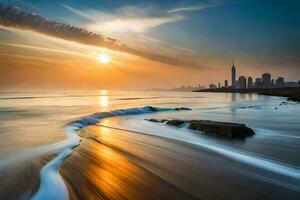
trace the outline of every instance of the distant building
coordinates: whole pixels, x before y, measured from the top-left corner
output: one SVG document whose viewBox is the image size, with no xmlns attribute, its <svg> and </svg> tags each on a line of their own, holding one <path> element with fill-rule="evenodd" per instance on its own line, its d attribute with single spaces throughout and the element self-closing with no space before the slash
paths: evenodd
<svg viewBox="0 0 300 200">
<path fill-rule="evenodd" d="M 256 78 L 255 81 L 255 87 L 257 88 L 261 88 L 263 86 L 262 81 L 262 79 L 260 78 Z"/>
<path fill-rule="evenodd" d="M 228 82 L 229 81 L 225 80 L 224 85 L 225 88 L 228 88 Z M 299 80 L 299 82 L 300 82 L 300 81 Z"/>
<path fill-rule="evenodd" d="M 234 64 L 234 60 L 233 59 L 233 64 L 231 70 L 231 84 L 234 89 L 236 86 L 236 69 Z"/>
<path fill-rule="evenodd" d="M 263 87 L 271 87 L 271 74 L 267 73 L 263 73 L 265 74 L 262 74 L 262 77 Z"/>
<path fill-rule="evenodd" d="M 284 87 L 284 78 L 282 77 L 278 77 L 276 80 L 275 86 L 280 88 L 283 87 Z"/>
<path fill-rule="evenodd" d="M 238 82 L 239 83 L 238 86 L 239 89 L 245 89 L 246 87 L 246 81 L 247 83 L 245 76 L 240 76 Z"/>
<path fill-rule="evenodd" d="M 286 82 L 284 83 L 284 87 L 298 87 L 298 83 L 296 82 L 295 82 L 289 81 L 291 82 Z"/>
<path fill-rule="evenodd" d="M 252 88 L 253 86 L 253 80 L 251 76 L 249 76 L 248 79 L 248 83 L 247 88 Z"/>
<path fill-rule="evenodd" d="M 210 89 L 214 89 L 218 87 L 214 84 L 210 84 L 209 87 Z"/>
</svg>

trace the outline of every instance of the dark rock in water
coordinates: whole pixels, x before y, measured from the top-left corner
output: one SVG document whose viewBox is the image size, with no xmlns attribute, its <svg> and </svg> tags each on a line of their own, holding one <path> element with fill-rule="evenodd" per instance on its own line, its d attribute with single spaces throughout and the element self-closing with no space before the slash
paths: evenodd
<svg viewBox="0 0 300 200">
<path fill-rule="evenodd" d="M 178 120 L 174 119 L 175 120 L 170 120 L 165 123 L 168 125 L 179 127 L 182 127 L 185 123 L 186 122 L 182 120 Z"/>
<path fill-rule="evenodd" d="M 181 107 L 179 108 L 175 108 L 175 110 L 193 110 L 191 108 Z"/>
<path fill-rule="evenodd" d="M 160 123 L 161 121 L 162 120 L 154 119 L 144 119 L 151 122 L 153 122 Z"/>
<path fill-rule="evenodd" d="M 145 106 L 151 111 L 157 111 L 157 108 L 150 106 Z"/>
<path fill-rule="evenodd" d="M 295 101 L 300 102 L 300 94 L 295 95 L 291 96 L 288 98 L 288 100 L 293 101 Z"/>
<path fill-rule="evenodd" d="M 285 101 L 281 102 L 279 105 L 281 106 L 282 105 L 287 105 L 287 102 L 283 102 Z"/>
<path fill-rule="evenodd" d="M 164 123 L 167 125 L 178 127 L 182 127 L 187 123 L 189 123 L 188 129 L 195 130 L 203 132 L 207 134 L 215 135 L 228 138 L 245 138 L 254 135 L 255 133 L 252 129 L 248 127 L 244 124 L 234 123 L 225 122 L 221 122 L 206 120 L 188 120 L 170 119 L 146 119 L 146 120 L 157 123 Z"/>
<path fill-rule="evenodd" d="M 205 120 L 193 120 L 191 121 L 190 122 L 189 129 L 201 131 L 209 134 L 213 134 L 224 137 L 231 138 L 247 138 L 245 137 L 251 136 L 255 134 L 253 130 L 245 125 L 246 124 L 230 123 L 224 122 L 220 122 Z"/>
<path fill-rule="evenodd" d="M 170 120 L 165 119 L 160 120 L 161 123 L 164 123 Z"/>
</svg>

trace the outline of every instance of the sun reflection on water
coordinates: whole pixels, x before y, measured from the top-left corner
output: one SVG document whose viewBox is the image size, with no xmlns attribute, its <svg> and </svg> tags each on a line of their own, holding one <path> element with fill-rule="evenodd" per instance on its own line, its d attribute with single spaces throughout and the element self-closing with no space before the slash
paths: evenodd
<svg viewBox="0 0 300 200">
<path fill-rule="evenodd" d="M 108 95 L 107 97 L 108 91 L 106 90 L 100 90 L 99 103 L 99 105 L 102 107 L 106 107 L 104 108 L 108 107 L 109 103 Z"/>
</svg>

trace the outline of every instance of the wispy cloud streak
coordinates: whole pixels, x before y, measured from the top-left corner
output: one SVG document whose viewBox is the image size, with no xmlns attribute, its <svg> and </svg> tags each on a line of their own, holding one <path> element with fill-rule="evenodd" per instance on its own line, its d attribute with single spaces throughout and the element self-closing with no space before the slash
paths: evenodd
<svg viewBox="0 0 300 200">
<path fill-rule="evenodd" d="M 155 7 L 146 7 L 144 8 L 132 6 L 125 6 L 114 10 L 109 13 L 105 12 L 101 12 L 96 10 L 91 10 L 91 9 L 83 11 L 61 3 L 58 4 L 81 17 L 89 20 L 90 24 L 87 26 L 88 30 L 97 31 L 105 30 L 105 32 L 112 33 L 116 32 L 123 33 L 130 33 L 128 32 L 137 33 L 145 33 L 148 29 L 163 25 L 164 24 L 170 23 L 178 21 L 185 19 L 183 16 L 179 15 L 166 13 L 161 11 Z"/>
<path fill-rule="evenodd" d="M 191 11 L 195 11 L 204 9 L 217 6 L 224 4 L 227 0 L 210 0 L 208 1 L 204 1 L 200 3 L 193 5 L 178 7 L 172 9 L 167 12 L 169 13 L 184 12 Z"/>
<path fill-rule="evenodd" d="M 51 36 L 71 41 L 73 41 L 88 45 L 107 48 L 114 50 L 125 52 L 135 55 L 143 57 L 147 59 L 171 65 L 183 66 L 188 64 L 184 61 L 173 57 L 162 55 L 158 53 L 144 50 L 128 46 L 122 43 L 115 39 L 109 37 L 105 37 L 100 34 L 88 31 L 82 28 L 63 23 L 52 21 L 42 17 L 36 14 L 25 12 L 15 7 L 6 6 L 0 3 L 0 24 L 3 26 L 16 28 L 30 30 Z"/>
</svg>

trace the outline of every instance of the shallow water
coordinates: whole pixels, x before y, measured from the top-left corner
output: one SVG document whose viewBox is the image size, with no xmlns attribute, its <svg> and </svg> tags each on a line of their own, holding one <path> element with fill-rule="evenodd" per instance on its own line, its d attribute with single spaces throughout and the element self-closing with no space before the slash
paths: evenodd
<svg viewBox="0 0 300 200">
<path fill-rule="evenodd" d="M 36 93 L 0 93 L 0 170 L 4 170 L 19 160 L 29 160 L 34 157 L 54 150 L 58 147 L 57 143 L 65 139 L 63 127 L 68 123 L 79 117 L 95 113 L 135 107 L 142 107 L 147 105 L 170 108 L 179 107 L 190 107 L 192 111 L 176 111 L 120 116 L 100 120 L 99 124 L 106 127 L 91 128 L 89 134 L 102 138 L 102 142 L 108 143 L 133 155 L 147 160 L 148 163 L 156 164 L 157 169 L 140 162 L 138 164 L 164 180 L 173 184 L 199 198 L 198 190 L 181 184 L 176 179 L 172 178 L 172 173 L 162 170 L 170 165 L 175 157 L 179 162 L 174 169 L 186 169 L 189 165 L 191 170 L 208 170 L 203 166 L 198 165 L 194 158 L 204 159 L 208 168 L 216 169 L 216 174 L 223 173 L 228 175 L 243 181 L 248 180 L 238 176 L 232 172 L 240 173 L 252 179 L 259 180 L 262 187 L 268 183 L 277 187 L 296 192 L 300 191 L 299 173 L 300 167 L 300 159 L 299 155 L 300 147 L 300 104 L 293 102 L 287 102 L 285 98 L 248 94 L 231 94 L 176 92 L 144 92 L 122 91 L 103 91 L 51 93 L 40 92 Z M 205 135 L 182 128 L 174 128 L 146 121 L 145 118 L 174 119 L 206 119 L 220 121 L 244 123 L 255 130 L 256 135 L 245 140 L 228 140 Z M 170 139 L 188 145 L 197 150 L 186 149 L 176 143 L 164 148 L 165 142 L 159 139 L 150 139 L 152 136 Z M 198 184 L 188 172 L 182 172 L 184 178 Z M 153 145 L 166 150 L 160 152 L 153 149 Z M 232 166 L 232 170 L 228 168 L 228 158 Z M 68 162 L 68 169 L 73 162 Z M 155 160 L 151 155 L 156 154 Z M 217 154 L 216 158 L 210 154 Z M 234 185 L 240 183 L 233 181 Z M 217 159 L 220 163 L 216 164 Z"/>
</svg>

